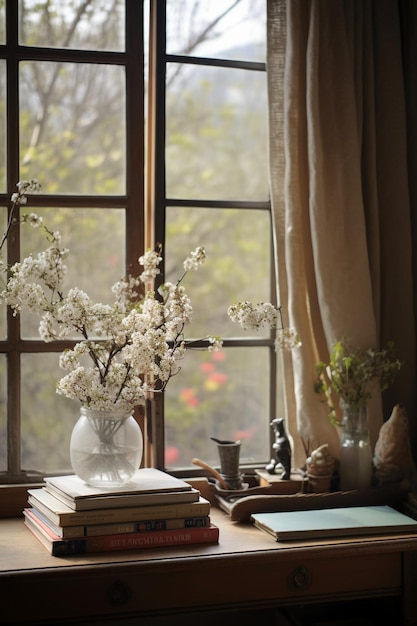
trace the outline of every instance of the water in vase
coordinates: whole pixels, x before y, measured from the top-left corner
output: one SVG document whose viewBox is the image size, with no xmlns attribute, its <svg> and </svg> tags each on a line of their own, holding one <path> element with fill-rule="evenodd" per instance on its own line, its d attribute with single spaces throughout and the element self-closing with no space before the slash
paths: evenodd
<svg viewBox="0 0 417 626">
<path fill-rule="evenodd" d="M 84 480 L 91 486 L 102 488 L 112 488 L 120 486 L 129 481 L 135 472 L 138 466 L 138 456 L 137 449 L 128 447 L 121 447 L 116 452 L 114 448 L 106 451 L 102 446 L 101 450 L 97 450 L 93 452 L 87 452 L 83 450 L 72 449 L 71 453 L 73 465 L 77 468 L 77 475 Z"/>
<path fill-rule="evenodd" d="M 342 446 L 341 450 L 340 467 L 340 486 L 343 491 L 370 488 L 372 480 L 372 456 L 371 447 L 368 442 L 360 441 L 359 445 L 347 446 Z"/>
</svg>

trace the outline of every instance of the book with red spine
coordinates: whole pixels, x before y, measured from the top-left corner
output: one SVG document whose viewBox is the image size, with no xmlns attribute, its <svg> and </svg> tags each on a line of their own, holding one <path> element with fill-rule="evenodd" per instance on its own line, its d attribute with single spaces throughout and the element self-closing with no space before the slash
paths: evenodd
<svg viewBox="0 0 417 626">
<path fill-rule="evenodd" d="M 54 533 L 45 525 L 40 525 L 36 519 L 25 509 L 24 513 L 25 525 L 47 550 L 53 556 L 60 557 L 90 553 L 136 550 L 199 544 L 214 544 L 219 542 L 219 528 L 212 524 L 208 527 L 201 527 L 144 532 L 118 534 L 68 539 L 63 539 Z"/>
</svg>

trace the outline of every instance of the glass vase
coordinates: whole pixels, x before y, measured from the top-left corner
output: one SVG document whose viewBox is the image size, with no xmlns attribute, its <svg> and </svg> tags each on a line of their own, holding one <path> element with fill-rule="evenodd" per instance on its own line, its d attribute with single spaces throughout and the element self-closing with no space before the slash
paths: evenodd
<svg viewBox="0 0 417 626">
<path fill-rule="evenodd" d="M 129 481 L 139 467 L 142 459 L 143 447 L 142 431 L 130 412 L 113 410 L 92 410 L 82 407 L 80 417 L 73 429 L 70 444 L 70 455 L 72 467 L 76 475 L 93 487 L 110 488 L 118 487 Z"/>
<path fill-rule="evenodd" d="M 367 407 L 354 407 L 346 405 L 343 409 L 340 467 L 340 488 L 344 491 L 369 488 L 372 484 L 372 452 L 369 437 L 369 433 L 367 411 Z"/>
</svg>

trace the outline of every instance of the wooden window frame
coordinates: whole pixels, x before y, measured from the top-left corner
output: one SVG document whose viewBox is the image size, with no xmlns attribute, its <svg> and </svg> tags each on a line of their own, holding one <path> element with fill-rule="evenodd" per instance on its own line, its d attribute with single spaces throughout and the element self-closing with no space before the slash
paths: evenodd
<svg viewBox="0 0 417 626">
<path fill-rule="evenodd" d="M 170 206 L 181 207 L 191 207 L 196 209 L 215 208 L 265 211 L 272 215 L 271 201 L 243 201 L 169 198 L 166 194 L 166 165 L 165 161 L 166 123 L 166 97 L 165 80 L 167 64 L 174 62 L 198 66 L 223 67 L 256 72 L 266 72 L 266 63 L 172 54 L 167 53 L 166 30 L 166 0 L 150 0 L 149 103 L 148 110 L 152 112 L 152 116 L 149 120 L 148 147 L 148 159 L 151 164 L 147 185 L 148 195 L 148 213 L 152 218 L 147 243 L 151 247 L 160 241 L 165 249 L 165 234 L 166 214 Z M 274 345 L 274 335 L 272 331 L 267 338 L 244 337 L 237 339 L 225 339 L 222 344 L 225 349 L 238 346 L 253 347 L 267 347 L 269 351 L 269 369 L 270 373 L 269 390 L 269 423 L 276 417 L 277 399 L 278 361 Z M 152 460 L 156 467 L 164 468 L 164 399 L 161 394 L 153 399 L 149 418 L 150 432 L 158 434 L 153 439 Z M 272 302 L 276 300 L 276 278 L 274 258 L 274 244 L 271 226 L 271 243 L 270 292 Z M 200 471 L 185 468 L 176 470 L 176 474 L 183 477 L 197 475 Z M 252 471 L 259 463 L 245 466 L 248 471 Z M 164 259 L 161 264 L 161 282 L 164 275 Z"/>
<path fill-rule="evenodd" d="M 119 208 L 125 211 L 126 224 L 125 255 L 125 268 L 134 265 L 145 248 L 144 181 L 144 62 L 143 39 L 137 33 L 143 33 L 143 4 L 142 0 L 125 2 L 125 51 L 116 52 L 24 46 L 18 43 L 18 1 L 6 0 L 6 45 L 0 45 L 0 58 L 6 62 L 7 99 L 6 103 L 7 131 L 6 157 L 7 163 L 7 192 L 0 195 L 0 205 L 10 207 L 10 196 L 16 189 L 16 182 L 20 180 L 19 159 L 19 63 L 26 61 L 52 61 L 72 63 L 89 63 L 121 66 L 125 68 L 126 76 L 126 183 L 125 195 L 104 195 L 100 196 L 40 194 L 30 197 L 30 206 L 35 212 L 37 207 L 84 208 Z M 28 340 L 20 338 L 20 316 L 14 317 L 9 307 L 7 313 L 8 334 L 6 340 L 0 342 L 0 351 L 7 354 L 8 401 L 7 406 L 7 442 L 8 460 L 6 473 L 0 473 L 0 480 L 4 486 L 0 491 L 0 516 L 11 506 L 13 511 L 15 498 L 20 503 L 22 489 L 27 484 L 32 484 L 40 480 L 40 476 L 21 470 L 20 387 L 20 355 L 29 352 L 60 352 L 71 343 L 65 341 L 45 343 L 40 340 Z M 8 251 L 8 263 L 19 261 L 19 230 L 15 229 L 13 234 L 15 238 Z M 13 485 L 19 485 L 13 492 Z"/>
<path fill-rule="evenodd" d="M 18 3 L 14 0 L 6 0 L 6 45 L 0 45 L 0 59 L 7 59 L 7 194 L 0 194 L 0 203 L 7 207 L 19 176 L 19 111 L 15 103 L 19 101 L 18 69 L 20 61 L 37 60 L 115 64 L 126 66 L 126 194 L 119 196 L 69 196 L 40 194 L 31 197 L 31 207 L 65 207 L 126 208 L 126 267 L 134 264 L 143 250 L 165 240 L 165 217 L 168 206 L 183 206 L 242 209 L 254 209 L 271 212 L 270 201 L 261 202 L 193 200 L 167 198 L 165 182 L 165 79 L 166 63 L 173 62 L 228 67 L 253 71 L 267 71 L 264 63 L 231 61 L 220 59 L 166 54 L 166 0 L 149 0 L 150 19 L 147 143 L 147 170 L 145 179 L 144 73 L 143 39 L 137 33 L 143 31 L 143 1 L 126 1 L 126 48 L 124 52 L 101 52 L 82 50 L 35 48 L 18 45 Z M 0 485 L 0 517 L 19 516 L 27 501 L 27 486 L 41 483 L 38 476 L 20 471 L 20 420 L 15 417 L 20 414 L 20 386 L 18 381 L 9 392 L 8 411 L 8 449 L 15 451 L 8 458 L 7 482 Z M 164 469 L 164 407 L 162 395 L 157 395 L 148 404 L 145 418 L 141 424 L 145 435 L 145 464 Z M 239 346 L 268 347 L 270 371 L 270 421 L 275 417 L 277 390 L 277 360 L 272 335 L 261 339 L 251 338 L 224 340 L 224 348 Z M 5 342 L 1 342 L 1 351 L 9 353 L 9 376 L 19 378 L 19 353 L 28 349 L 27 342 L 20 339 L 19 320 L 8 311 L 9 336 Z M 37 352 L 61 352 L 65 342 L 45 345 L 41 340 L 29 342 Z M 183 476 L 195 476 L 201 474 L 201 470 L 187 468 L 174 473 Z M 271 253 L 271 298 L 275 297 L 275 279 L 273 255 Z M 13 262 L 19 259 L 19 241 L 8 261 Z M 162 278 L 165 272 L 162 261 Z"/>
</svg>

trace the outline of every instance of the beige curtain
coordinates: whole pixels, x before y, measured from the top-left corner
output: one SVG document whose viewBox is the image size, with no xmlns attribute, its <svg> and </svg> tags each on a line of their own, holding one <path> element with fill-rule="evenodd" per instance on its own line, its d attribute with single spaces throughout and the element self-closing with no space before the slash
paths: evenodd
<svg viewBox="0 0 417 626">
<path fill-rule="evenodd" d="M 294 437 L 296 464 L 303 464 L 306 446 L 310 449 L 327 442 L 334 457 L 339 455 L 339 432 L 329 423 L 327 407 L 314 392 L 315 364 L 320 360 L 327 360 L 332 344 L 345 337 L 358 347 L 380 346 L 393 339 L 399 357 L 405 364 L 386 407 L 376 395 L 370 405 L 371 441 L 375 443 L 381 425 L 397 402 L 405 405 L 413 420 L 415 404 L 415 353 L 410 206 L 407 170 L 407 137 L 400 12 L 398 0 L 268 0 L 268 58 L 270 149 L 270 181 L 275 227 L 279 300 L 289 325 L 296 328 L 302 339 L 302 347 L 284 355 L 285 393 L 288 426 Z"/>
</svg>

